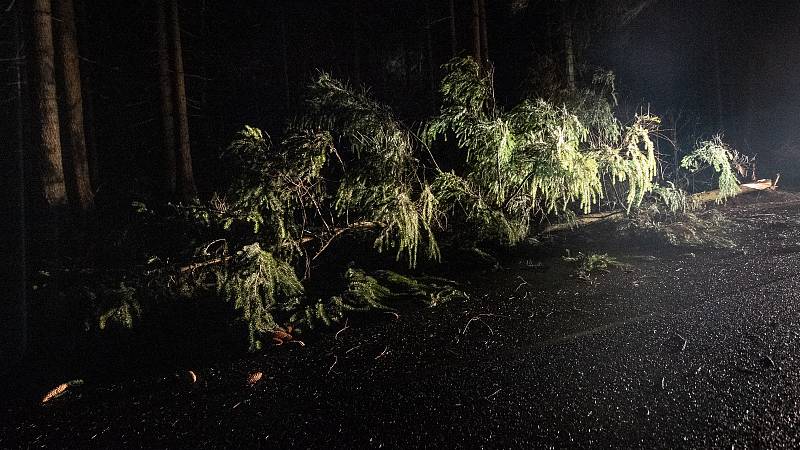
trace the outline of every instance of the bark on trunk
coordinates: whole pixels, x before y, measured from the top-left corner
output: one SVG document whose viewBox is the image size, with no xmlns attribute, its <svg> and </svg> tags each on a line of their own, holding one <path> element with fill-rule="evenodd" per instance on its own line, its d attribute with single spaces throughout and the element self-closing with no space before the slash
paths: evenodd
<svg viewBox="0 0 800 450">
<path fill-rule="evenodd" d="M 569 90 L 574 91 L 576 87 L 575 59 L 573 37 L 573 27 L 571 17 L 569 13 L 567 4 L 565 3 L 563 7 L 563 19 L 562 23 L 563 29 L 565 56 L 565 63 L 566 67 L 567 83 Z"/>
<path fill-rule="evenodd" d="M 56 29 L 60 63 L 62 68 L 63 88 L 63 118 L 66 129 L 65 134 L 67 142 L 65 154 L 66 171 L 70 204 L 81 219 L 81 225 L 85 225 L 94 209 L 94 195 L 92 191 L 84 128 L 83 105 L 74 9 L 73 0 L 60 0 L 56 2 L 57 7 L 56 12 L 59 19 Z"/>
<path fill-rule="evenodd" d="M 161 118 L 163 145 L 163 149 L 161 153 L 161 185 L 162 193 L 165 198 L 173 198 L 176 191 L 176 159 L 177 149 L 175 135 L 172 78 L 170 72 L 169 41 L 167 30 L 167 17 L 166 4 L 164 0 L 157 0 L 157 38 Z"/>
<path fill-rule="evenodd" d="M 472 0 L 472 22 L 471 26 L 472 42 L 472 56 L 478 64 L 482 64 L 481 45 L 481 35 L 480 4 L 480 0 Z"/>
<path fill-rule="evenodd" d="M 170 0 L 171 11 L 170 24 L 173 64 L 173 76 L 175 91 L 175 108 L 178 136 L 177 172 L 176 174 L 178 195 L 181 201 L 188 201 L 196 197 L 197 191 L 193 175 L 190 145 L 187 104 L 182 53 L 181 35 L 177 0 Z"/>
<path fill-rule="evenodd" d="M 38 174 L 40 185 L 46 204 L 49 224 L 57 234 L 63 227 L 63 216 L 67 201 L 61 150 L 57 95 L 54 68 L 54 51 L 52 33 L 52 20 L 50 0 L 32 0 L 33 20 L 32 24 L 33 42 L 32 67 L 33 87 L 34 137 L 36 143 L 39 169 Z"/>
<path fill-rule="evenodd" d="M 100 158 L 97 145 L 97 136 L 95 118 L 93 82 L 93 71 L 91 67 L 85 63 L 81 65 L 81 82 L 83 102 L 85 140 L 87 149 L 91 184 L 94 193 L 100 184 Z M 86 5 L 86 0 L 79 0 L 76 4 L 76 11 L 79 47 L 83 49 L 84 56 L 88 53 L 87 48 L 90 41 L 88 31 L 90 28 L 88 21 Z"/>
</svg>

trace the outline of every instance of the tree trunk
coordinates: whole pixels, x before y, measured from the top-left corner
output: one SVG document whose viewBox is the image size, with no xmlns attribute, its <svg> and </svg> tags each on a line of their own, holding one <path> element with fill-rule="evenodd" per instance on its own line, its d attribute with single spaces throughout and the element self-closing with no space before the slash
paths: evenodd
<svg viewBox="0 0 800 450">
<path fill-rule="evenodd" d="M 94 196 L 91 185 L 84 128 L 83 105 L 74 9 L 73 0 L 57 0 L 57 13 L 59 19 L 56 28 L 63 82 L 63 117 L 66 128 L 67 147 L 64 160 L 66 164 L 66 169 L 70 206 L 74 209 L 81 221 L 81 225 L 85 226 L 94 209 Z"/>
<path fill-rule="evenodd" d="M 480 0 L 472 0 L 472 21 L 471 25 L 472 43 L 472 56 L 477 63 L 482 65 L 481 44 L 481 30 L 480 7 Z"/>
<path fill-rule="evenodd" d="M 572 18 L 568 11 L 568 2 L 563 3 L 562 25 L 564 41 L 565 60 L 567 80 L 567 84 L 570 91 L 575 91 L 576 87 L 575 59 L 573 37 L 573 29 Z"/>
<path fill-rule="evenodd" d="M 176 159 L 177 165 L 176 169 L 177 189 L 180 200 L 187 202 L 198 196 L 193 174 L 188 119 L 187 104 L 184 74 L 178 4 L 178 0 L 170 0 L 171 11 L 170 24 L 173 64 L 173 78 L 175 90 L 175 108 L 178 136 L 178 153 Z"/>
<path fill-rule="evenodd" d="M 46 205 L 46 225 L 49 234 L 48 238 L 57 239 L 63 230 L 64 211 L 67 204 L 67 197 L 63 169 L 55 75 L 54 70 L 54 49 L 53 45 L 51 5 L 50 0 L 32 0 L 33 20 L 32 24 L 33 42 L 32 67 L 33 88 L 34 138 L 36 145 L 39 170 L 37 175 Z"/>
<path fill-rule="evenodd" d="M 81 65 L 81 81 L 84 115 L 84 127 L 91 183 L 94 193 L 100 184 L 100 158 L 97 145 L 97 137 L 95 117 L 93 82 L 93 69 L 85 63 Z M 87 14 L 86 4 L 87 0 L 78 0 L 76 4 L 76 10 L 79 48 L 83 48 L 83 55 L 87 54 L 87 48 L 90 42 L 88 31 L 90 27 Z"/>
<path fill-rule="evenodd" d="M 163 148 L 161 152 L 161 187 L 163 196 L 170 199 L 174 197 L 176 190 L 176 158 L 177 150 L 175 134 L 172 80 L 170 72 L 169 42 L 167 30 L 167 14 L 165 0 L 156 0 L 157 12 L 157 37 L 161 117 L 163 140 Z"/>
<path fill-rule="evenodd" d="M 451 57 L 455 57 L 457 54 L 457 36 L 456 19 L 455 0 L 449 0 L 449 7 L 450 15 L 449 19 L 450 31 Z"/>
<path fill-rule="evenodd" d="M 480 28 L 480 34 L 481 40 L 480 44 L 481 48 L 482 65 L 487 68 L 489 60 L 488 41 L 488 34 L 486 14 L 486 0 L 479 0 Z"/>
</svg>

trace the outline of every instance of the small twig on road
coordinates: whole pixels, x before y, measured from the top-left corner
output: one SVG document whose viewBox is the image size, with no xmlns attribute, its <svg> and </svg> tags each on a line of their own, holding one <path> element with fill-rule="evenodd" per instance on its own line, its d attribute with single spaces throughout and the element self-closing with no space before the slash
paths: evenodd
<svg viewBox="0 0 800 450">
<path fill-rule="evenodd" d="M 490 400 L 502 390 L 502 388 L 499 388 L 491 394 L 486 397 L 485 396 L 486 400 Z"/>
<path fill-rule="evenodd" d="M 472 322 L 475 321 L 479 321 L 486 326 L 489 330 L 490 334 L 494 335 L 493 329 L 479 316 L 481 315 L 477 315 L 469 319 L 469 320 L 462 331 L 462 335 L 465 335 L 467 330 Z"/>
<path fill-rule="evenodd" d="M 338 361 L 338 356 L 334 355 L 334 361 L 328 370 L 327 375 L 330 375 Z"/>
<path fill-rule="evenodd" d="M 360 344 L 356 346 L 351 348 L 346 351 L 345 350 L 345 354 L 347 354 L 361 347 L 361 344 Z"/>
<path fill-rule="evenodd" d="M 335 333 L 335 340 L 338 340 L 340 333 L 341 333 L 349 328 L 348 324 L 348 320 L 350 319 L 346 319 L 344 326 L 344 327 Z"/>
<path fill-rule="evenodd" d="M 520 276 L 518 276 L 516 277 L 522 281 L 517 287 L 514 291 L 515 293 L 519 291 L 522 287 L 529 284 L 525 279 Z"/>
<path fill-rule="evenodd" d="M 662 377 L 661 384 L 662 391 L 663 390 L 665 390 L 666 386 L 666 384 L 665 377 Z"/>
<path fill-rule="evenodd" d="M 373 359 L 377 360 L 383 357 L 387 354 L 389 350 L 389 346 L 387 345 L 381 354 L 380 354 Z"/>
<path fill-rule="evenodd" d="M 674 334 L 684 341 L 683 342 L 681 349 L 681 352 L 683 352 L 686 348 L 688 344 L 688 340 L 684 337 L 681 335 L 677 333 Z"/>
</svg>

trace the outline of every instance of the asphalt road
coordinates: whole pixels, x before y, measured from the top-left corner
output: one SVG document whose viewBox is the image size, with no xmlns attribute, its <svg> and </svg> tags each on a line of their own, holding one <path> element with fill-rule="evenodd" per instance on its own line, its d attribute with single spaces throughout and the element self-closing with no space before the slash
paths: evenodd
<svg viewBox="0 0 800 450">
<path fill-rule="evenodd" d="M 225 448 L 421 448 L 800 448 L 800 198 L 787 194 L 763 194 L 725 207 L 725 214 L 734 220 L 735 249 L 670 248 L 653 243 L 628 241 L 608 226 L 560 237 L 544 253 L 519 256 L 499 271 L 469 278 L 473 299 L 359 323 L 299 345 L 271 349 L 258 356 L 205 368 L 191 368 L 199 377 L 195 384 L 168 373 L 141 374 L 113 382 L 88 382 L 53 403 L 6 410 L 6 420 L 0 426 L 0 448 Z M 569 277 L 570 270 L 557 255 L 566 248 L 588 252 L 607 252 L 629 265 L 588 282 Z M 263 371 L 263 380 L 251 387 L 245 382 L 248 372 Z"/>
</svg>

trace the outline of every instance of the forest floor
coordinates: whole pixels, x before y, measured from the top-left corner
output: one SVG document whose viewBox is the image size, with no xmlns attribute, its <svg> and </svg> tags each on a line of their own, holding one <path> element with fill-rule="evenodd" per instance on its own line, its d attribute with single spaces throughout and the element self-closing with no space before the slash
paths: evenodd
<svg viewBox="0 0 800 450">
<path fill-rule="evenodd" d="M 471 299 L 337 327 L 299 345 L 283 345 L 246 358 L 199 367 L 186 367 L 198 377 L 195 383 L 170 371 L 134 374 L 114 380 L 90 380 L 46 404 L 32 403 L 3 407 L 0 434 L 1 448 L 221 448 L 501 447 L 796 448 L 800 445 L 800 276 L 800 194 L 767 192 L 739 197 L 719 209 L 730 219 L 734 248 L 681 248 L 625 237 L 610 223 L 556 235 L 542 246 L 504 262 L 499 270 L 480 274 L 458 273 Z M 586 254 L 607 253 L 627 265 L 585 279 L 574 278 L 574 265 L 562 259 L 567 249 Z M 248 385 L 248 373 L 263 372 L 260 381 Z"/>
</svg>

